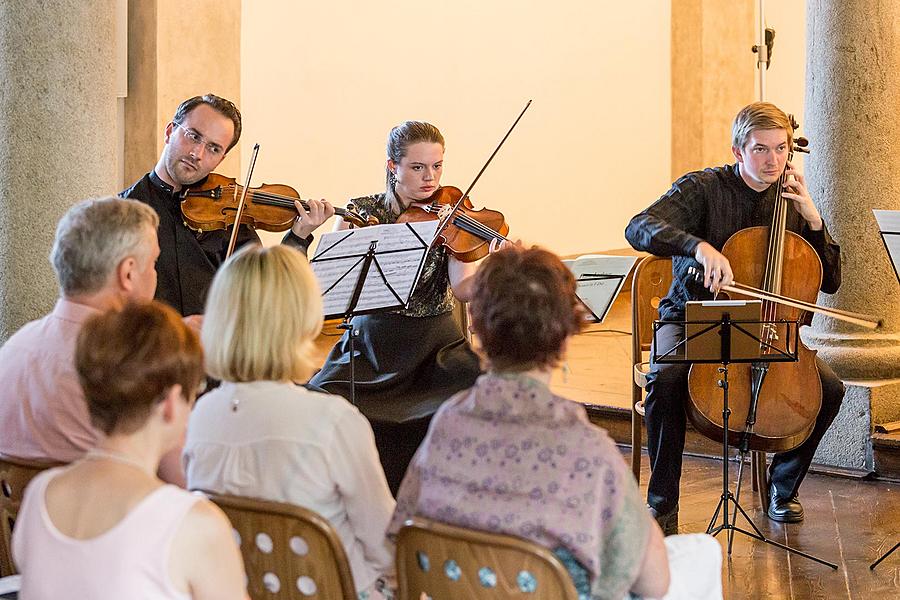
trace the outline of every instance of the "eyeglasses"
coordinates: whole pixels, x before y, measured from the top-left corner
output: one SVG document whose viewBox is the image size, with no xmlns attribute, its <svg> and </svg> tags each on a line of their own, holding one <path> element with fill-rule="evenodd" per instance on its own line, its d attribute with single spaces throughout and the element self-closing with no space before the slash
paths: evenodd
<svg viewBox="0 0 900 600">
<path fill-rule="evenodd" d="M 211 142 L 207 142 L 203 136 L 194 130 L 186 127 L 179 123 L 175 123 L 175 126 L 182 130 L 184 138 L 192 145 L 196 146 L 203 145 L 208 153 L 215 157 L 222 156 L 226 150 L 218 144 Z"/>
</svg>

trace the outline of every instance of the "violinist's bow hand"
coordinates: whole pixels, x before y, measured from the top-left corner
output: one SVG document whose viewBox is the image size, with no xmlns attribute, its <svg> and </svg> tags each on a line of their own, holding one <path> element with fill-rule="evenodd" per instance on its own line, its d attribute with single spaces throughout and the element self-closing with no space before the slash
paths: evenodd
<svg viewBox="0 0 900 600">
<path fill-rule="evenodd" d="M 319 200 L 311 199 L 306 201 L 309 208 L 308 212 L 298 201 L 293 202 L 298 214 L 291 228 L 294 235 L 302 239 L 306 238 L 317 228 L 334 215 L 334 208 L 330 203 L 325 200 Z"/>
</svg>

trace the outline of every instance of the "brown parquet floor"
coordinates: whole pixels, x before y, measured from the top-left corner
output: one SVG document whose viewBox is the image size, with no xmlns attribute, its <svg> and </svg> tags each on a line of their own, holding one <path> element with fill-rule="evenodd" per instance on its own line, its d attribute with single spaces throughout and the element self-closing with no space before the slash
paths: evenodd
<svg viewBox="0 0 900 600">
<path fill-rule="evenodd" d="M 802 485 L 800 498 L 807 518 L 800 524 L 781 524 L 768 520 L 760 509 L 758 499 L 750 490 L 749 468 L 745 468 L 740 503 L 766 537 L 839 565 L 836 570 L 736 533 L 730 560 L 725 551 L 726 541 L 725 531 L 717 536 L 723 547 L 723 586 L 727 600 L 772 599 L 780 600 L 900 598 L 900 548 L 872 571 L 868 566 L 900 540 L 900 495 L 895 484 L 815 474 L 809 474 Z M 686 457 L 682 479 L 679 533 L 693 533 L 705 531 L 721 494 L 722 460 Z M 645 493 L 649 470 L 646 452 L 643 459 L 641 483 Z M 730 463 L 732 485 L 736 481 L 737 462 Z M 749 530 L 749 525 L 739 516 L 738 525 Z"/>
</svg>

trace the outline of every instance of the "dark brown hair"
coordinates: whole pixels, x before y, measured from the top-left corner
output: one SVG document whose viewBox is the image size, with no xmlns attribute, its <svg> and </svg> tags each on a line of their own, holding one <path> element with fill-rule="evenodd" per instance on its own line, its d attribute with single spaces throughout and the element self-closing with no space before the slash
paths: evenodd
<svg viewBox="0 0 900 600">
<path fill-rule="evenodd" d="M 177 125 L 181 125 L 186 117 L 193 109 L 202 104 L 208 105 L 215 110 L 232 121 L 234 126 L 233 139 L 226 149 L 226 154 L 237 144 L 240 138 L 242 130 L 242 119 L 240 111 L 231 101 L 208 92 L 207 94 L 190 98 L 182 102 L 178 107 L 172 120 Z"/>
<path fill-rule="evenodd" d="M 204 377 L 203 354 L 198 337 L 181 319 L 174 309 L 157 302 L 130 304 L 120 311 L 112 311 L 90 318 L 81 329 L 76 345 L 75 364 L 86 399 L 92 423 L 104 433 L 128 434 L 139 430 L 146 422 L 155 404 L 161 401 L 172 386 L 181 385 L 186 399 L 191 400 Z"/>
<path fill-rule="evenodd" d="M 480 350 L 493 369 L 519 371 L 556 365 L 560 360 L 566 339 L 584 327 L 584 310 L 575 293 L 576 281 L 570 270 L 566 268 L 555 254 L 537 247 L 526 249 L 516 246 L 508 246 L 489 256 L 480 267 L 475 277 L 473 298 L 470 303 L 472 327 L 480 342 Z"/>
<path fill-rule="evenodd" d="M 445 141 L 437 127 L 426 122 L 418 121 L 406 121 L 391 129 L 388 136 L 386 147 L 387 158 L 399 164 L 407 154 L 409 146 L 422 142 L 436 143 L 445 149 Z M 399 215 L 403 210 L 395 193 L 395 181 L 390 170 L 386 166 L 386 192 L 384 201 L 387 208 Z"/>
</svg>

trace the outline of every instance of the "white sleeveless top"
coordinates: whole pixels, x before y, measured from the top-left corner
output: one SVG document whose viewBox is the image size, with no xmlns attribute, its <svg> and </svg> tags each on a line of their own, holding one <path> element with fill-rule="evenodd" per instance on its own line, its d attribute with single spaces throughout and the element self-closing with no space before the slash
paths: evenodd
<svg viewBox="0 0 900 600">
<path fill-rule="evenodd" d="M 63 598 L 81 598 L 95 600 L 174 600 L 190 599 L 190 595 L 177 590 L 170 581 L 168 569 L 171 544 L 187 513 L 200 498 L 172 485 L 161 486 L 145 497 L 117 524 L 105 532 L 93 538 L 81 540 L 64 535 L 52 523 L 46 508 L 45 497 L 47 485 L 65 466 L 43 472 L 34 478 L 28 487 L 15 524 L 12 547 L 14 559 L 22 575 L 22 585 L 19 597 L 23 600 L 47 600 Z"/>
</svg>

